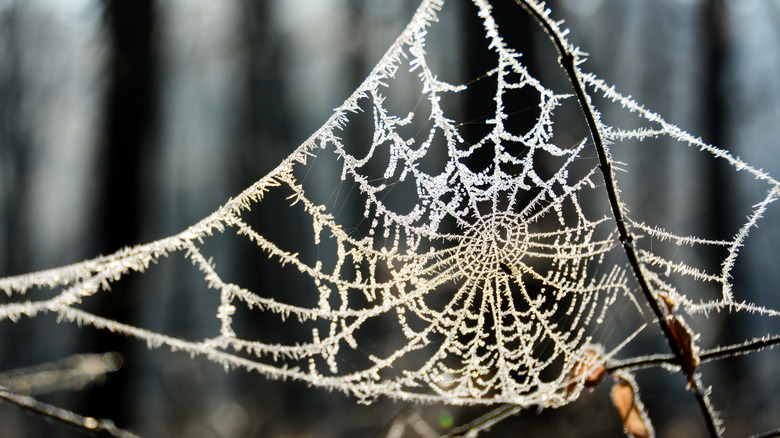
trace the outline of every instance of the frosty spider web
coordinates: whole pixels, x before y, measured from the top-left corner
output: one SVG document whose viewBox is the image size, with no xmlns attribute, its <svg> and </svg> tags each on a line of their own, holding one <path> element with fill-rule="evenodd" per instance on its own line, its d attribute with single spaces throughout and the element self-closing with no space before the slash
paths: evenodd
<svg viewBox="0 0 780 438">
<path fill-rule="evenodd" d="M 605 208 L 604 178 L 615 179 L 593 157 L 593 143 L 586 138 L 574 144 L 556 144 L 553 113 L 564 104 L 577 105 L 577 95 L 556 93 L 530 74 L 517 51 L 505 43 L 486 0 L 474 0 L 495 62 L 480 80 L 495 83 L 494 112 L 485 122 L 490 132 L 475 141 L 468 141 L 444 102 L 471 86 L 442 82 L 427 60 L 427 34 L 444 2 L 424 1 L 406 28 L 362 84 L 317 132 L 267 175 L 200 222 L 178 234 L 73 265 L 0 280 L 11 301 L 0 306 L 0 319 L 15 320 L 53 312 L 63 319 L 141 339 L 151 347 L 169 346 L 235 368 L 251 369 L 271 378 L 293 379 L 356 396 L 366 402 L 378 397 L 460 404 L 508 403 L 519 406 L 557 407 L 577 399 L 587 382 L 575 370 L 608 362 L 637 334 L 658 322 L 638 288 L 621 246 L 625 240 L 614 216 Z M 743 241 L 780 192 L 777 180 L 678 128 L 578 67 L 573 71 L 588 91 L 616 102 L 644 120 L 643 128 L 627 129 L 609 126 L 593 113 L 598 133 L 612 148 L 624 141 L 666 137 L 719 158 L 768 186 L 766 194 L 731 240 L 718 240 L 682 235 L 626 215 L 627 232 L 637 240 L 638 264 L 654 297 L 667 303 L 669 315 L 680 309 L 690 314 L 727 310 L 777 316 L 777 312 L 740 300 L 730 285 L 731 272 Z M 82 299 L 106 291 L 130 271 L 143 272 L 162 257 L 176 254 L 192 261 L 221 302 L 215 311 L 221 329 L 210 338 L 190 341 L 106 318 L 82 309 Z M 224 280 L 203 249 L 203 241 L 216 232 L 241 236 L 264 252 L 272 264 L 297 271 L 307 281 L 306 299 L 286 299 L 284 293 L 248 289 Z M 266 196 L 283 196 L 312 222 L 311 234 L 303 233 L 318 256 L 310 258 L 286 247 L 253 226 L 249 212 L 262 214 Z M 362 218 L 342 218 L 337 209 L 319 200 L 308 170 L 324 161 L 340 166 L 340 186 L 355 186 L 364 200 Z M 719 273 L 682 263 L 642 242 L 663 240 L 677 246 L 718 246 L 726 249 Z M 239 308 L 281 324 L 295 323 L 300 339 L 286 342 L 244 336 L 233 322 Z M 529 129 L 519 132 L 510 124 L 504 96 L 519 90 L 537 97 L 539 115 Z M 400 70 L 412 72 L 426 106 L 398 114 L 388 105 Z M 616 341 L 598 331 L 618 301 L 633 309 L 639 322 Z M 525 4 L 545 21 L 578 66 L 586 55 L 564 40 L 566 33 L 542 5 L 530 0 Z M 718 285 L 720 294 L 704 299 L 691 298 L 675 285 L 680 277 Z M 354 117 L 370 116 L 373 126 L 369 142 L 351 145 L 345 139 Z M 25 293 L 36 287 L 52 291 L 48 298 L 30 301 Z M 421 116 L 429 128 L 420 135 L 405 132 Z M 473 165 L 474 156 L 487 151 L 490 159 L 486 168 Z M 380 330 L 382 342 L 370 341 Z M 600 199 L 601 210 L 589 202 Z"/>
</svg>

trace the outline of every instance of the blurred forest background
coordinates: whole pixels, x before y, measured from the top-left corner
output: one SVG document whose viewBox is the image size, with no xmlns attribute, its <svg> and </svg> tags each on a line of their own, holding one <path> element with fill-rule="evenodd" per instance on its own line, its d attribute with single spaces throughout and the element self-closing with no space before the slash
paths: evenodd
<svg viewBox="0 0 780 438">
<path fill-rule="evenodd" d="M 0 277 L 71 263 L 173 234 L 198 221 L 272 169 L 325 121 L 366 75 L 410 19 L 417 5 L 413 0 L 159 0 L 0 0 Z M 548 2 L 556 18 L 565 18 L 573 41 L 591 55 L 584 67 L 680 127 L 779 177 L 780 173 L 780 2 L 759 0 L 558 0 Z M 54 317 L 39 317 L 34 320 L 0 324 L 0 372 L 56 361 L 80 353 L 119 352 L 122 368 L 83 388 L 36 395 L 41 399 L 85 415 L 114 420 L 118 426 L 146 436 L 248 436 L 349 437 L 382 436 L 396 418 L 423 418 L 436 432 L 473 419 L 488 409 L 404 404 L 382 399 L 366 407 L 347 397 L 292 382 L 273 381 L 240 370 L 227 373 L 217 364 L 164 350 L 149 350 L 139 342 L 69 324 L 58 325 Z M 636 216 L 707 236 L 732 236 L 764 189 L 754 181 L 737 177 L 732 169 L 678 147 L 634 152 L 632 173 L 620 176 L 624 196 Z M 100 302 L 106 315 L 183 336 L 214 336 L 216 307 L 197 271 L 171 263 L 153 274 L 120 282 Z M 780 385 L 778 353 L 764 352 L 704 369 L 706 383 L 718 383 L 714 404 L 723 411 L 732 437 L 779 427 Z M 526 412 L 495 427 L 494 436 L 618 436 L 622 428 L 603 387 L 559 411 Z M 443 9 L 437 47 L 427 48 L 442 69 L 452 69 L 467 78 L 483 75 L 491 61 L 484 58 L 484 33 L 472 4 L 454 0 Z M 777 210 L 752 235 L 737 267 L 735 288 L 745 300 L 780 309 L 780 271 L 776 256 L 780 238 Z M 656 369 L 638 375 L 643 397 L 661 436 L 701 436 L 704 432 L 693 397 L 686 393 L 680 376 Z M 554 49 L 515 1 L 497 0 L 494 9 L 508 26 L 501 29 L 516 44 L 537 78 L 556 68 Z M 248 254 L 226 242 L 215 247 L 217 263 L 254 288 L 294 288 L 269 271 L 258 270 Z M 80 435 L 0 402 L 0 434 L 7 437 Z M 780 331 L 772 319 L 756 323 L 717 316 L 711 326 L 724 343 Z M 278 217 L 268 218 L 268 227 L 283 236 L 312 225 L 288 220 L 281 202 Z M 607 121 L 621 121 L 622 111 L 604 110 Z"/>
</svg>

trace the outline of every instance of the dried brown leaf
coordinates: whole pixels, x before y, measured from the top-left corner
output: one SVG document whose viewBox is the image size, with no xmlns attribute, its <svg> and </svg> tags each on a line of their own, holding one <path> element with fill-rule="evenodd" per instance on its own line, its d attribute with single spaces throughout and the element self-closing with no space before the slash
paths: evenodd
<svg viewBox="0 0 780 438">
<path fill-rule="evenodd" d="M 695 339 L 687 326 L 681 318 L 676 316 L 669 319 L 669 327 L 673 338 L 679 347 L 682 354 L 682 362 L 681 367 L 686 376 L 688 384 L 688 389 L 693 389 L 695 386 L 694 373 L 699 363 L 698 350 L 694 343 Z"/>
<path fill-rule="evenodd" d="M 624 430 L 627 435 L 636 438 L 649 438 L 654 437 L 654 430 L 645 411 L 644 407 L 639 398 L 636 389 L 636 385 L 632 378 L 622 375 L 614 376 L 616 380 L 611 393 L 612 400 L 623 422 Z"/>
<path fill-rule="evenodd" d="M 601 348 L 594 346 L 589 346 L 584 348 L 581 354 L 581 358 L 577 361 L 570 371 L 569 376 L 570 383 L 567 387 L 567 395 L 575 389 L 578 382 L 582 382 L 585 388 L 591 389 L 598 385 L 604 379 L 607 370 L 605 361 Z"/>
<path fill-rule="evenodd" d="M 675 302 L 674 298 L 667 294 L 661 293 L 657 293 L 657 295 L 665 305 L 667 312 L 667 314 L 672 314 L 673 310 L 676 305 L 676 300 Z"/>
</svg>

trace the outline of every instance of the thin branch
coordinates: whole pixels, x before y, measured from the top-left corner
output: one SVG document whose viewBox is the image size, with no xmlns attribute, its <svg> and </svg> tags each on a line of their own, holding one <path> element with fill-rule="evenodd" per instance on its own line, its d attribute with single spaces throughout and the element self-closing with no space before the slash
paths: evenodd
<svg viewBox="0 0 780 438">
<path fill-rule="evenodd" d="M 780 344 L 780 335 L 776 335 L 774 336 L 757 338 L 743 343 L 722 347 L 718 347 L 702 352 L 699 357 L 702 362 L 706 362 L 724 357 L 748 354 L 753 352 L 757 352 L 765 348 L 771 348 Z"/>
<path fill-rule="evenodd" d="M 510 404 L 506 404 L 492 410 L 486 414 L 466 424 L 456 428 L 451 429 L 444 437 L 476 437 L 478 433 L 484 431 L 499 422 L 511 416 L 518 414 L 523 409 L 519 406 Z"/>
<path fill-rule="evenodd" d="M 115 372 L 122 364 L 121 354 L 114 352 L 107 353 L 88 353 L 71 355 L 55 362 L 46 363 L 0 372 L 0 386 L 21 395 L 34 395 L 56 391 L 69 390 L 79 390 L 103 377 L 108 373 Z"/>
<path fill-rule="evenodd" d="M 107 419 L 98 420 L 91 417 L 85 417 L 68 410 L 49 404 L 41 402 L 30 396 L 20 395 L 13 392 L 4 387 L 0 387 L 0 400 L 8 402 L 36 415 L 71 426 L 95 436 L 107 436 L 121 438 L 137 438 L 138 436 L 128 431 L 116 427 L 112 421 Z"/>
<path fill-rule="evenodd" d="M 780 428 L 779 428 L 772 431 L 765 432 L 760 434 L 753 435 L 749 438 L 765 438 L 776 437 L 780 437 Z"/>
<path fill-rule="evenodd" d="M 701 363 L 719 360 L 730 357 L 758 352 L 766 348 L 772 348 L 780 344 L 780 335 L 758 338 L 738 344 L 714 348 L 700 352 L 699 357 Z M 652 356 L 642 356 L 624 360 L 616 361 L 607 367 L 607 372 L 611 372 L 623 369 L 639 369 L 664 365 L 680 365 L 676 357 L 672 355 L 654 355 Z"/>
<path fill-rule="evenodd" d="M 633 238 L 626 225 L 619 199 L 611 163 L 598 126 L 597 117 L 578 74 L 577 65 L 580 61 L 578 55 L 569 49 L 565 43 L 557 24 L 551 21 L 547 12 L 542 13 L 530 0 L 516 0 L 542 27 L 554 43 L 559 54 L 559 62 L 566 72 L 582 110 L 595 145 L 599 160 L 599 166 L 605 182 L 605 187 L 618 232 L 618 236 L 634 275 L 645 298 L 657 319 L 659 325 L 678 363 L 683 363 L 683 349 L 675 340 L 665 314 L 659 305 L 641 269 Z M 692 384 L 692 389 L 695 394 L 710 435 L 714 437 L 720 436 L 714 416 L 705 394 L 697 384 Z"/>
<path fill-rule="evenodd" d="M 384 437 L 385 438 L 396 438 L 406 436 L 406 428 L 408 427 L 415 432 L 422 438 L 438 438 L 439 434 L 421 417 L 417 409 L 407 406 L 395 414 L 390 421 L 374 434 L 374 438 Z"/>
<path fill-rule="evenodd" d="M 674 355 L 670 354 L 663 355 L 641 356 L 628 359 L 615 361 L 606 367 L 607 372 L 610 373 L 621 370 L 634 370 L 666 365 L 679 365 L 679 363 Z"/>
</svg>

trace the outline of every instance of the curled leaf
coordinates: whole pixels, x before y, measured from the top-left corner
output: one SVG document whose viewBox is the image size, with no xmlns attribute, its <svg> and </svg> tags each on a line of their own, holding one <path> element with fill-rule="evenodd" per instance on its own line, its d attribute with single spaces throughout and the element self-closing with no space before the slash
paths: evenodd
<svg viewBox="0 0 780 438">
<path fill-rule="evenodd" d="M 673 311 L 676 305 L 676 301 L 675 300 L 671 295 L 662 293 L 657 293 L 657 295 L 665 306 L 666 308 L 667 314 L 671 314 Z"/>
<path fill-rule="evenodd" d="M 585 388 L 591 389 L 598 385 L 603 380 L 607 370 L 605 361 L 602 349 L 598 346 L 586 346 L 582 352 L 580 358 L 571 369 L 569 374 L 570 382 L 567 388 L 567 394 L 571 393 L 576 387 L 579 382 L 582 382 Z"/>
<path fill-rule="evenodd" d="M 630 376 L 622 374 L 614 375 L 616 381 L 612 388 L 611 397 L 614 405 L 623 422 L 624 430 L 627 435 L 634 438 L 649 438 L 654 437 L 654 430 L 644 407 L 638 395 L 636 388 L 636 384 Z"/>
<path fill-rule="evenodd" d="M 681 366 L 683 371 L 686 375 L 688 389 L 693 389 L 695 386 L 694 373 L 699 363 L 698 350 L 695 344 L 695 338 L 691 333 L 688 327 L 680 317 L 675 316 L 669 318 L 669 327 L 673 338 L 679 347 L 682 354 L 682 362 Z"/>
</svg>

